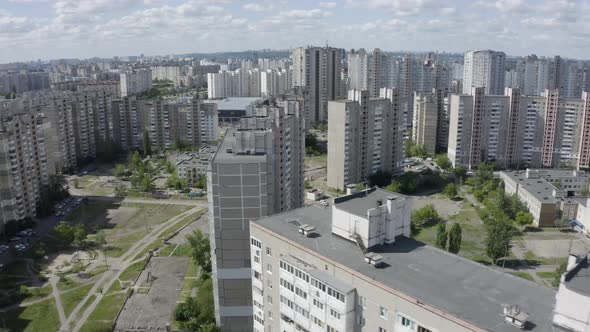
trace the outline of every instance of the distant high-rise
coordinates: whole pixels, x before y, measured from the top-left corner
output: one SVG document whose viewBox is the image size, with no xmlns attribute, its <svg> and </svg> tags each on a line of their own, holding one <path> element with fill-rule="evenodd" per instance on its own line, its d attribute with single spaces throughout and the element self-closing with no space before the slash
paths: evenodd
<svg viewBox="0 0 590 332">
<path fill-rule="evenodd" d="M 481 51 L 471 51 L 465 52 L 464 59 L 463 92 L 465 94 L 471 93 L 473 87 L 484 87 L 484 94 L 493 95 L 502 95 L 505 81 L 505 60 L 506 56 L 504 52 L 500 52 L 489 50 L 483 50 Z"/>
<path fill-rule="evenodd" d="M 369 54 L 367 54 L 365 50 L 361 48 L 357 51 L 352 50 L 348 55 L 348 88 L 351 90 L 355 89 L 360 90 L 368 90 L 369 60 Z"/>
<path fill-rule="evenodd" d="M 342 95 L 341 81 L 342 61 L 343 50 L 330 47 L 301 47 L 293 50 L 292 56 L 293 64 L 293 86 L 304 86 L 308 90 L 306 103 L 308 104 L 306 118 L 308 124 L 327 121 L 327 113 L 328 101 L 339 99 Z"/>
<path fill-rule="evenodd" d="M 255 110 L 256 116 L 242 118 L 239 127 L 228 130 L 211 162 L 208 172 L 209 221 L 212 252 L 214 295 L 217 322 L 224 331 L 252 331 L 252 311 L 249 228 L 248 224 L 250 220 L 297 208 L 302 206 L 304 185 L 303 174 L 304 136 L 303 127 L 303 102 L 298 99 L 279 100 L 271 106 L 263 106 Z"/>
<path fill-rule="evenodd" d="M 142 69 L 125 72 L 120 75 L 120 80 L 121 96 L 125 97 L 133 94 L 137 94 L 151 89 L 152 85 L 152 74 L 151 70 L 147 69 Z"/>
<path fill-rule="evenodd" d="M 342 190 L 347 185 L 366 181 L 368 177 L 378 171 L 383 171 L 393 174 L 400 173 L 403 157 L 403 135 L 404 128 L 402 119 L 403 113 L 398 90 L 394 89 L 382 88 L 380 98 L 370 98 L 367 91 L 350 90 L 348 100 L 329 101 L 328 114 L 328 153 L 327 182 L 328 186 Z"/>
<path fill-rule="evenodd" d="M 589 163 L 590 145 L 588 141 L 590 134 L 590 127 L 588 118 L 590 103 L 588 93 L 583 93 L 583 99 L 562 99 L 558 90 L 546 90 L 545 96 L 521 96 L 519 89 L 506 89 L 505 95 L 485 95 L 482 88 L 473 88 L 472 95 L 451 95 L 451 103 L 448 155 L 453 165 L 463 165 L 473 168 L 483 161 L 493 161 L 504 167 L 527 166 L 535 168 L 551 168 L 567 166 L 582 167 Z"/>
<path fill-rule="evenodd" d="M 432 94 L 424 93 L 416 93 L 414 99 L 413 127 L 412 130 L 412 138 L 415 144 L 422 145 L 428 154 L 434 154 L 436 150 L 437 136 L 438 112 L 436 96 Z"/>
</svg>

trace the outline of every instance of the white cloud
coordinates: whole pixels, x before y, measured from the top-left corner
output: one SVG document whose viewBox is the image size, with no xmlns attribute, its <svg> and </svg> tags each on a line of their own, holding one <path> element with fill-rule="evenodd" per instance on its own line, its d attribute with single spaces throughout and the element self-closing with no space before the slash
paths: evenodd
<svg viewBox="0 0 590 332">
<path fill-rule="evenodd" d="M 437 7 L 440 5 L 430 0 L 346 0 L 346 5 L 350 7 L 364 7 L 370 9 L 385 9 L 396 15 L 401 16 L 416 15 L 425 13 L 426 10 Z M 432 5 L 436 4 L 436 6 Z"/>
<path fill-rule="evenodd" d="M 324 8 L 329 8 L 327 9 L 334 8 L 338 5 L 337 4 L 336 2 L 319 2 L 319 7 Z"/>
<path fill-rule="evenodd" d="M 243 5 L 242 8 L 247 11 L 257 12 L 261 12 L 266 10 L 266 8 L 260 4 L 254 3 L 250 3 Z"/>
</svg>

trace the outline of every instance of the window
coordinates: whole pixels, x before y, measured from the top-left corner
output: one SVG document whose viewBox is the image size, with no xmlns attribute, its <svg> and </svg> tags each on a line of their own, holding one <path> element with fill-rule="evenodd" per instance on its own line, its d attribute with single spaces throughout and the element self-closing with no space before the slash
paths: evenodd
<svg viewBox="0 0 590 332">
<path fill-rule="evenodd" d="M 341 317 L 341 314 L 334 310 L 335 309 L 330 309 L 330 315 L 335 318 L 338 319 L 342 318 Z"/>
<path fill-rule="evenodd" d="M 365 308 L 366 308 L 366 298 L 362 296 L 359 296 L 359 303 L 358 303 L 360 307 Z"/>
<path fill-rule="evenodd" d="M 271 264 L 267 264 L 267 272 L 271 274 L 272 274 L 272 266 Z"/>
<path fill-rule="evenodd" d="M 262 280 L 261 279 L 260 273 L 254 270 L 253 271 L 253 277 L 258 280 Z"/>
<path fill-rule="evenodd" d="M 262 246 L 261 242 L 253 238 L 251 238 L 251 245 L 256 247 L 260 249 L 262 248 Z"/>
<path fill-rule="evenodd" d="M 326 331 L 329 332 L 337 332 L 339 331 L 335 329 L 335 328 L 328 325 L 327 326 Z"/>
<path fill-rule="evenodd" d="M 301 289 L 297 287 L 295 287 L 295 294 L 304 299 L 307 299 L 307 293 Z"/>
<path fill-rule="evenodd" d="M 268 303 L 271 304 L 273 303 L 272 298 L 269 294 L 269 296 L 267 298 Z"/>
<path fill-rule="evenodd" d="M 418 326 L 417 332 L 432 332 L 431 330 L 421 326 Z"/>
<path fill-rule="evenodd" d="M 316 325 L 320 327 L 323 327 L 323 323 L 324 324 L 321 320 L 316 317 L 312 315 L 311 318 L 312 316 L 312 322 Z"/>
<path fill-rule="evenodd" d="M 358 315 L 360 316 L 357 316 L 357 325 L 361 327 L 363 327 L 365 324 L 365 319 L 362 315 Z"/>
<path fill-rule="evenodd" d="M 254 256 L 254 262 L 259 263 L 260 263 L 260 257 L 258 256 Z"/>
<path fill-rule="evenodd" d="M 267 280 L 267 287 L 270 289 L 272 289 L 272 282 L 269 278 L 269 280 Z"/>
<path fill-rule="evenodd" d="M 387 309 L 383 307 L 380 307 L 380 316 L 385 319 L 387 319 Z"/>
<path fill-rule="evenodd" d="M 324 304 L 318 300 L 314 298 L 313 301 L 313 305 L 319 309 L 322 310 L 324 310 Z"/>
<path fill-rule="evenodd" d="M 381 327 L 379 327 L 378 330 L 380 332 L 387 332 L 387 330 Z"/>
<path fill-rule="evenodd" d="M 401 315 L 399 315 L 399 321 L 401 326 L 407 327 L 413 329 L 415 325 L 415 322 Z"/>
<path fill-rule="evenodd" d="M 266 247 L 266 252 L 268 256 L 272 256 L 272 249 L 270 247 Z"/>
</svg>

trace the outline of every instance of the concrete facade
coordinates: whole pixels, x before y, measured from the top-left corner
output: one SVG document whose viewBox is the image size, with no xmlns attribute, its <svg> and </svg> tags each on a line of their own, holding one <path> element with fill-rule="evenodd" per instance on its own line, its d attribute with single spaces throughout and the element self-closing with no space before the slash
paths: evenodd
<svg viewBox="0 0 590 332">
<path fill-rule="evenodd" d="M 414 97 L 414 115 L 412 130 L 412 138 L 415 144 L 422 145 L 428 154 L 434 154 L 437 146 L 437 139 L 438 111 L 437 102 L 434 95 L 430 94 L 416 93 Z"/>
<path fill-rule="evenodd" d="M 396 174 L 400 172 L 403 159 L 403 129 L 401 104 L 398 89 L 385 89 L 381 90 L 381 98 L 369 98 L 368 91 L 350 90 L 348 100 L 329 101 L 328 114 L 329 124 L 328 131 L 328 150 L 327 181 L 328 186 L 342 190 L 348 185 L 366 181 L 370 175 L 380 170 L 392 174 Z"/>
<path fill-rule="evenodd" d="M 484 93 L 490 95 L 500 95 L 504 89 L 505 77 L 505 64 L 506 56 L 504 52 L 500 52 L 489 50 L 483 50 L 481 51 L 469 51 L 464 53 L 464 59 L 463 93 L 468 94 L 472 93 L 472 88 L 484 87 Z"/>
<path fill-rule="evenodd" d="M 208 182 L 209 217 L 212 257 L 216 319 L 223 331 L 250 331 L 252 327 L 252 304 L 251 295 L 249 241 L 249 220 L 303 206 L 303 157 L 304 149 L 303 110 L 301 101 L 282 100 L 273 105 L 256 109 L 257 116 L 242 119 L 239 129 L 228 129 L 213 159 L 207 172 Z"/>
<path fill-rule="evenodd" d="M 338 211 L 355 216 L 366 215 L 388 203 L 388 199 L 403 200 L 403 196 L 378 190 L 369 194 L 359 193 L 352 199 L 344 197 L 346 202 L 335 201 L 331 208 L 311 206 L 265 218 L 251 221 L 250 244 L 252 259 L 252 289 L 254 320 L 253 325 L 254 331 L 416 331 L 424 332 L 445 331 L 488 331 L 511 332 L 520 331 L 519 327 L 506 323 L 503 314 L 503 304 L 516 305 L 529 314 L 529 324 L 542 331 L 553 331 L 550 317 L 553 307 L 555 291 L 483 266 L 479 264 L 400 236 L 395 237 L 395 244 L 384 244 L 363 248 L 355 238 L 334 233 L 332 224 L 342 220 L 333 213 Z M 404 218 L 409 219 L 409 214 L 397 216 L 385 224 L 394 223 L 397 234 L 407 234 L 401 230 Z M 385 193 L 381 204 L 373 198 L 374 193 Z M 300 234 L 302 229 L 309 230 L 308 236 Z"/>
</svg>

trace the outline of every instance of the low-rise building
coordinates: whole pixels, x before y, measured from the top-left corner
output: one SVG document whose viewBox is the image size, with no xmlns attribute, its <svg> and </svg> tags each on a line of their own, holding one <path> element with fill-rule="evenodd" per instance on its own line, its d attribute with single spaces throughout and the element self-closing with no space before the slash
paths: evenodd
<svg viewBox="0 0 590 332">
<path fill-rule="evenodd" d="M 215 151 L 214 147 L 208 145 L 204 145 L 196 152 L 186 152 L 180 153 L 175 156 L 175 161 L 178 178 L 186 180 L 187 186 L 193 186 L 198 181 L 201 176 L 206 176 L 208 164 L 209 164 Z"/>
<path fill-rule="evenodd" d="M 583 211 L 578 205 L 586 203 L 590 186 L 590 174 L 582 171 L 550 169 L 528 169 L 524 171 L 503 171 L 499 173 L 503 181 L 506 194 L 516 194 L 521 201 L 527 206 L 534 219 L 533 225 L 537 227 L 550 227 L 555 226 L 557 222 L 577 219 Z"/>
<path fill-rule="evenodd" d="M 331 207 L 310 206 L 250 221 L 250 242 L 252 275 L 253 331 L 400 331 L 404 332 L 483 331 L 510 332 L 520 331 L 521 327 L 542 331 L 564 331 L 552 325 L 551 315 L 555 298 L 555 291 L 410 239 L 410 198 L 379 189 L 371 189 L 336 199 Z"/>
</svg>

